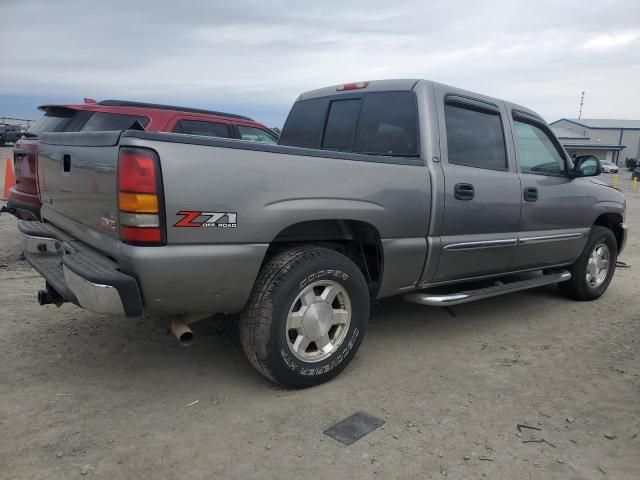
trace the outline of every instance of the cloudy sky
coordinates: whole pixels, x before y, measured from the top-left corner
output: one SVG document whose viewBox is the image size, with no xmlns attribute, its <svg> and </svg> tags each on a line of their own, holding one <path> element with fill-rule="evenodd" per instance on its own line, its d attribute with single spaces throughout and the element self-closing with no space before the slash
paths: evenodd
<svg viewBox="0 0 640 480">
<path fill-rule="evenodd" d="M 0 45 L 0 115 L 38 116 L 35 106 L 42 103 L 79 102 L 83 97 L 143 100 L 225 110 L 249 115 L 272 126 L 280 126 L 297 95 L 302 91 L 345 82 L 387 78 L 427 78 L 524 104 L 542 114 L 548 121 L 577 116 L 580 92 L 586 90 L 583 118 L 640 118 L 640 2 L 633 0 L 494 1 L 467 0 L 447 1 L 304 1 L 114 0 L 95 2 L 79 0 L 0 0 Z"/>
</svg>

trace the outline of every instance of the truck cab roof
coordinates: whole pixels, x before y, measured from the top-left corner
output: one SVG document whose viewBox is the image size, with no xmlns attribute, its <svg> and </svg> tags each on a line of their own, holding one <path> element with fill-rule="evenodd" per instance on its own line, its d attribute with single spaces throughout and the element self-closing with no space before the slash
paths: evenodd
<svg viewBox="0 0 640 480">
<path fill-rule="evenodd" d="M 330 96 L 343 95 L 352 95 L 359 92 L 364 93 L 390 91 L 408 91 L 415 90 L 420 85 L 429 86 L 440 85 L 454 91 L 458 94 L 472 98 L 479 99 L 495 105 L 502 103 L 510 110 L 515 110 L 542 119 L 540 115 L 533 111 L 521 105 L 475 92 L 462 89 L 426 79 L 385 79 L 360 82 L 351 84 L 341 84 L 308 91 L 299 95 L 296 101 L 306 100 Z M 357 87 L 340 89 L 346 85 L 358 85 Z"/>
</svg>

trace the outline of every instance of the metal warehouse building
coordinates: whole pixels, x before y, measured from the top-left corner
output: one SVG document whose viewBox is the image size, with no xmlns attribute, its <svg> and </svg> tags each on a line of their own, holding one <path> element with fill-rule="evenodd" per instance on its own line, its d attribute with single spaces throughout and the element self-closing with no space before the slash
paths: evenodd
<svg viewBox="0 0 640 480">
<path fill-rule="evenodd" d="M 550 124 L 552 129 L 570 155 L 593 155 L 602 160 L 607 160 L 623 166 L 626 158 L 638 158 L 640 147 L 640 120 L 590 119 L 560 119 Z"/>
</svg>

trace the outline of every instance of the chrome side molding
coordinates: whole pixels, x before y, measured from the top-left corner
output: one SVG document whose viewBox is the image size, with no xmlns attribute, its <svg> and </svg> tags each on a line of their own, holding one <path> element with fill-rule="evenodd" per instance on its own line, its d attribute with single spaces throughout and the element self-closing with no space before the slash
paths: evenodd
<svg viewBox="0 0 640 480">
<path fill-rule="evenodd" d="M 481 241 L 464 242 L 451 244 L 444 247 L 444 250 L 453 251 L 492 248 L 510 246 L 516 246 L 520 244 L 542 243 L 552 241 L 558 241 L 582 238 L 584 234 L 575 232 L 575 233 L 558 234 L 539 236 L 535 236 L 518 238 L 500 239 Z"/>
<path fill-rule="evenodd" d="M 541 243 L 549 241 L 566 240 L 576 239 L 581 238 L 584 236 L 582 233 L 568 233 L 566 234 L 560 234 L 540 236 L 526 237 L 520 238 L 518 243 L 522 244 L 531 243 Z"/>
<path fill-rule="evenodd" d="M 508 246 L 513 246 L 517 245 L 518 240 L 514 238 L 515 239 L 505 239 L 482 241 L 467 242 L 452 244 L 445 246 L 443 250 L 464 250 L 479 249 L 499 247 Z"/>
</svg>

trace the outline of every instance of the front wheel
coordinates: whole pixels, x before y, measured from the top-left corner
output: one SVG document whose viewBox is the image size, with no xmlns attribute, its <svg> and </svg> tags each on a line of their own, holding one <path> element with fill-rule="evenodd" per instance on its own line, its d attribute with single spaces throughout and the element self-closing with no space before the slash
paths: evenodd
<svg viewBox="0 0 640 480">
<path fill-rule="evenodd" d="M 607 289 L 615 272 L 618 250 L 616 238 L 611 230 L 600 226 L 593 226 L 588 240 L 579 258 L 569 269 L 572 275 L 570 280 L 559 284 L 560 292 L 573 299 L 586 301 L 598 299 Z"/>
<path fill-rule="evenodd" d="M 369 314 L 369 296 L 367 284 L 361 271 L 348 257 L 329 249 L 310 246 L 293 248 L 277 255 L 262 268 L 240 320 L 240 336 L 245 353 L 255 368 L 268 378 L 287 387 L 302 388 L 326 382 L 342 371 L 355 355 L 365 335 Z"/>
</svg>

